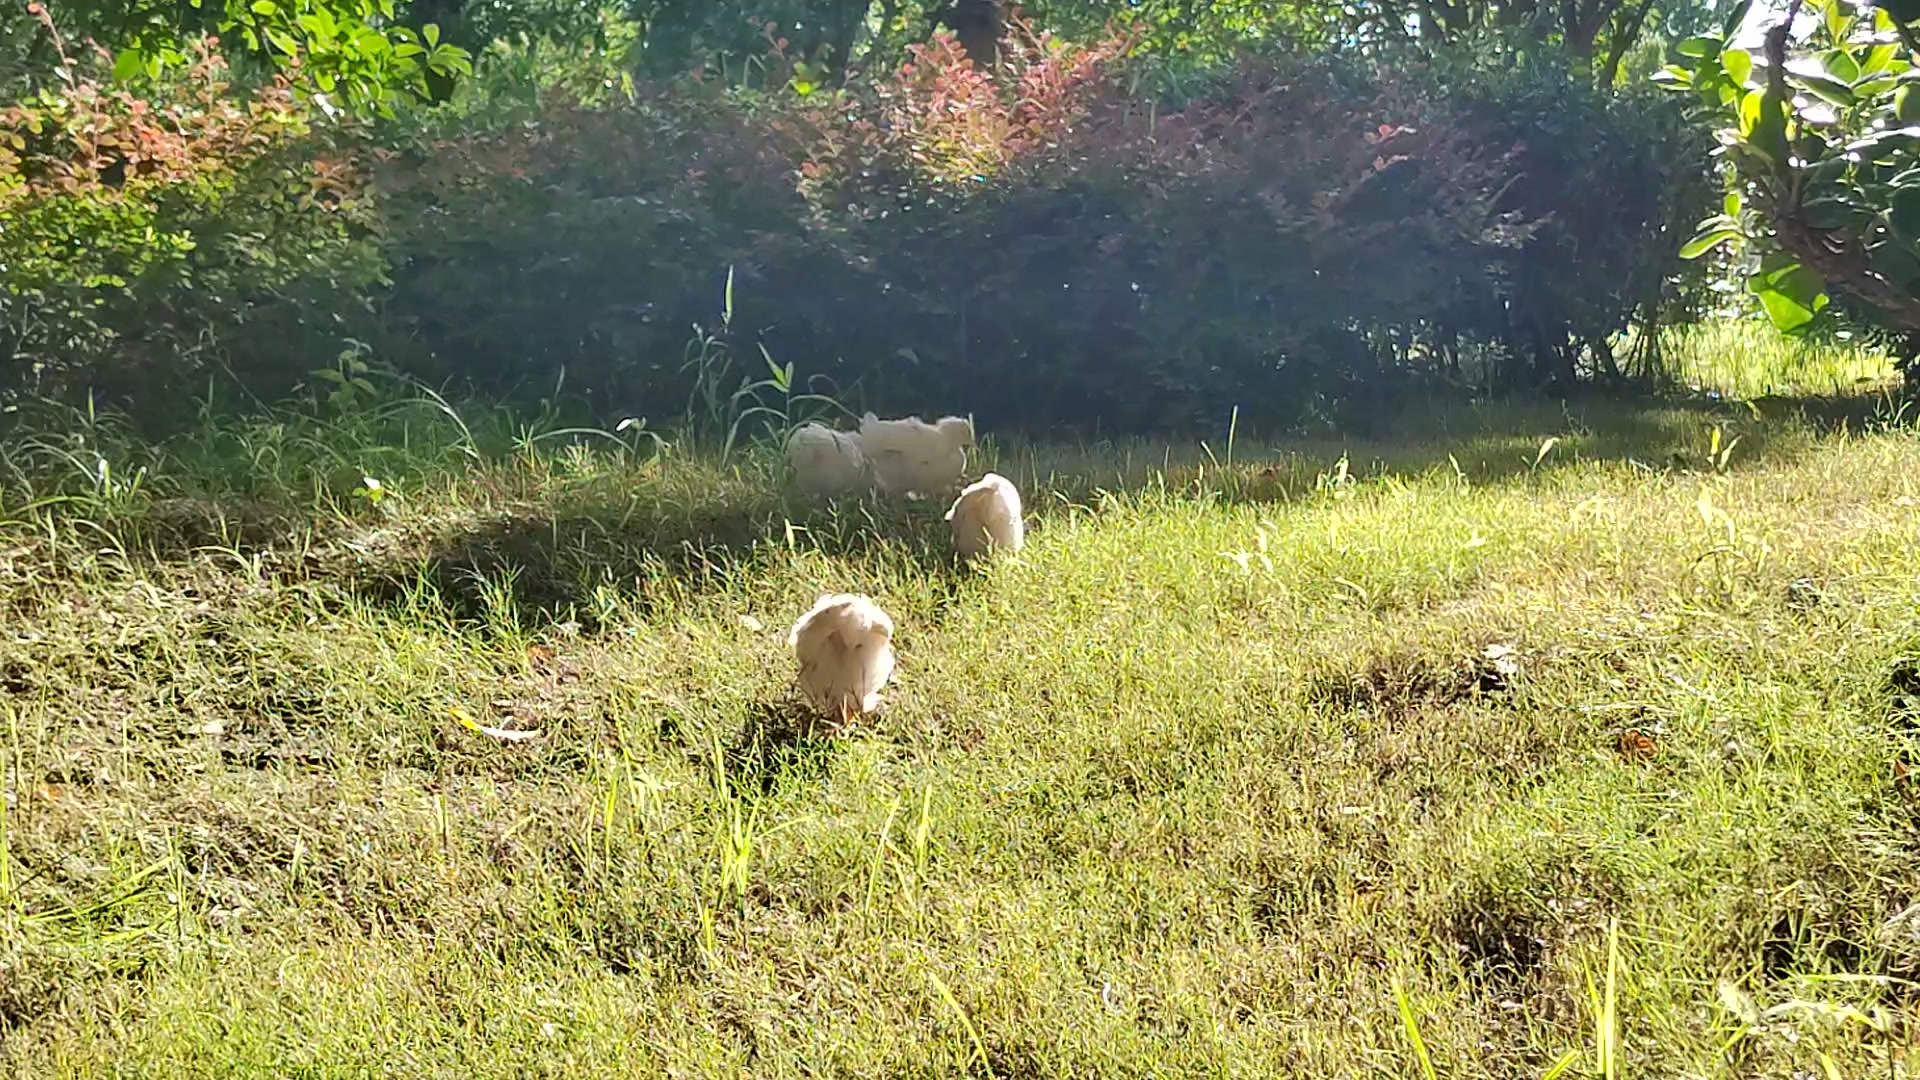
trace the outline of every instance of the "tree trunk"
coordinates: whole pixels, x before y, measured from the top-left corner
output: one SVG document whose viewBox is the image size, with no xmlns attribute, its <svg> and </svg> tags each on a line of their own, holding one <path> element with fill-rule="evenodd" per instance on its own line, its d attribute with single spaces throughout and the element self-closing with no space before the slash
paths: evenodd
<svg viewBox="0 0 1920 1080">
<path fill-rule="evenodd" d="M 1594 357 L 1596 369 L 1599 376 L 1611 385 L 1617 386 L 1625 382 L 1610 344 L 1604 336 L 1588 342 L 1588 347 Z"/>
<path fill-rule="evenodd" d="M 1596 74 L 1596 85 L 1603 89 L 1612 87 L 1618 77 L 1619 68 L 1627 52 L 1637 40 L 1653 5 L 1653 0 L 1645 0 L 1615 28 L 1604 65 Z"/>
<path fill-rule="evenodd" d="M 835 84 L 843 83 L 852 65 L 853 53 L 857 46 L 871 6 L 868 0 L 846 0 L 834 11 L 827 36 L 830 53 L 828 59 Z"/>
<path fill-rule="evenodd" d="M 937 23 L 943 23 L 952 28 L 964 52 L 980 71 L 991 73 L 997 65 L 997 46 L 1002 24 L 999 0 L 955 0 L 950 6 L 935 13 L 933 20 Z"/>
</svg>

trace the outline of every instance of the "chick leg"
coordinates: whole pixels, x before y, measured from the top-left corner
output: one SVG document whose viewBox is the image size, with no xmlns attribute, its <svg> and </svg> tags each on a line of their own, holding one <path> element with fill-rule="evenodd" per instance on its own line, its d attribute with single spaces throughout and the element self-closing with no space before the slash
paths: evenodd
<svg viewBox="0 0 1920 1080">
<path fill-rule="evenodd" d="M 860 714 L 857 705 L 850 694 L 840 699 L 838 711 L 840 729 L 844 731 L 851 726 L 853 722 Z"/>
</svg>

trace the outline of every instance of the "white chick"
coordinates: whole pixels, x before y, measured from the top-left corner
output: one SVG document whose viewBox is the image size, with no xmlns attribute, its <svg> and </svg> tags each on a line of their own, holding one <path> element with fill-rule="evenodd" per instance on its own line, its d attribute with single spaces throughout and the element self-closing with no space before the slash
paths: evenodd
<svg viewBox="0 0 1920 1080">
<path fill-rule="evenodd" d="M 927 494 L 950 490 L 966 469 L 966 449 L 975 444 L 972 423 L 963 417 L 947 416 L 930 425 L 916 416 L 895 420 L 881 420 L 869 412 L 863 418 L 860 431 L 862 447 L 872 465 L 878 485 L 890 494 Z"/>
<path fill-rule="evenodd" d="M 800 487 L 813 494 L 837 494 L 863 489 L 870 484 L 869 467 L 859 433 L 836 431 L 817 423 L 806 423 L 795 429 L 786 443 L 786 453 Z"/>
<path fill-rule="evenodd" d="M 974 558 L 990 550 L 1018 552 L 1024 544 L 1024 527 L 1021 498 L 1017 489 L 1010 481 L 996 473 L 988 473 L 979 481 L 965 488 L 945 516 L 951 527 L 955 548 L 963 558 Z"/>
<path fill-rule="evenodd" d="M 798 683 L 809 704 L 824 715 L 844 725 L 857 716 L 877 710 L 880 692 L 894 671 L 895 659 L 891 643 L 893 624 L 889 616 L 868 597 L 854 594 L 830 594 L 819 597 L 814 606 L 795 623 L 787 639 L 800 665 Z"/>
</svg>

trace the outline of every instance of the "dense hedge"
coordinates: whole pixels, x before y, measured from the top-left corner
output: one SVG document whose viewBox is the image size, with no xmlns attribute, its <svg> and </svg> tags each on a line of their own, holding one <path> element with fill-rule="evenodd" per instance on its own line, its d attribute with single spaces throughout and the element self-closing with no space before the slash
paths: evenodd
<svg viewBox="0 0 1920 1080">
<path fill-rule="evenodd" d="M 1567 72 L 1491 49 L 1502 60 L 1363 68 L 1307 58 L 1247 59 L 1176 101 L 1150 92 L 1122 37 L 1075 49 L 1016 25 L 996 79 L 972 69 L 949 38 L 930 41 L 896 74 L 840 89 L 795 93 L 776 45 L 762 91 L 678 81 L 593 103 L 552 101 L 371 132 L 314 124 L 271 88 L 246 105 L 212 89 L 216 70 L 166 92 L 191 106 L 171 127 L 214 121 L 245 136 L 174 172 L 149 175 L 115 165 L 114 148 L 35 145 L 0 200 L 0 257 L 38 259 L 38 277 L 10 276 L 6 315 L 18 344 L 8 390 L 177 400 L 218 366 L 261 394 L 281 392 L 353 340 L 427 380 L 546 395 L 561 381 L 602 415 L 678 416 L 694 383 L 684 361 L 693 323 L 712 333 L 732 271 L 731 355 L 794 364 L 799 385 L 886 410 L 971 410 L 992 425 L 1143 429 L 1214 422 L 1230 408 L 1279 424 L 1328 413 L 1409 379 L 1459 376 L 1463 342 L 1501 360 L 1476 377 L 1532 385 L 1607 369 L 1603 339 L 1657 297 L 1673 266 L 1671 224 L 1698 218 L 1702 168 L 1671 143 L 1681 130 L 1665 104 L 1593 92 Z M 97 90 L 95 110 L 134 128 L 160 104 Z M 59 275 L 79 215 L 109 238 Z M 92 160 L 73 182 L 52 183 L 51 162 Z"/>
</svg>

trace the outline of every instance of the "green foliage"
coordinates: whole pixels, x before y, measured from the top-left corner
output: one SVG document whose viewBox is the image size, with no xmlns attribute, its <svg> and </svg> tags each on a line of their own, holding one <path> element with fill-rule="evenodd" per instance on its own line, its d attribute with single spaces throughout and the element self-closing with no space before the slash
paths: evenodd
<svg viewBox="0 0 1920 1080">
<path fill-rule="evenodd" d="M 858 396 L 883 409 L 970 408 L 995 422 L 1136 428 L 1210 423 L 1238 404 L 1265 422 L 1296 422 L 1358 406 L 1373 389 L 1406 378 L 1461 378 L 1461 351 L 1477 341 L 1505 344 L 1499 381 L 1526 384 L 1610 371 L 1603 344 L 1638 307 L 1659 303 L 1672 252 L 1646 238 L 1674 215 L 1685 169 L 1663 151 L 1681 137 L 1676 110 L 1637 96 L 1609 97 L 1562 67 L 1455 60 L 1398 70 L 1314 61 L 1244 61 L 1171 102 L 1134 94 L 1136 34 L 1072 45 L 1014 21 L 993 78 L 966 62 L 954 37 L 936 36 L 888 75 L 799 92 L 805 60 L 774 43 L 752 88 L 683 82 L 635 85 L 634 96 L 507 110 L 508 122 L 426 136 L 383 174 L 399 265 L 382 309 L 402 339 L 429 346 L 421 373 L 500 387 L 551 387 L 557 371 L 606 410 L 662 416 L 689 395 L 688 375 L 671 364 L 693 322 L 711 326 L 712 298 L 733 266 L 740 313 L 728 339 L 747 358 L 762 347 L 809 392 Z"/>
<path fill-rule="evenodd" d="M 1733 188 L 1722 213 L 1703 220 L 1681 252 L 1690 259 L 1725 250 L 1776 326 L 1793 334 L 1813 328 L 1835 292 L 1845 297 L 1848 316 L 1899 331 L 1920 330 L 1920 131 L 1910 123 L 1917 106 L 1912 32 L 1881 7 L 1862 12 L 1834 0 L 1814 0 L 1791 8 L 1810 17 L 1770 31 L 1762 48 L 1743 48 L 1729 42 L 1734 17 L 1720 30 L 1683 41 L 1660 81 L 1687 96 L 1716 125 Z"/>
<path fill-rule="evenodd" d="M 686 85 L 674 93 L 645 87 L 637 99 L 590 106 L 554 101 L 505 109 L 502 125 L 421 133 L 375 173 L 384 201 L 396 280 L 381 305 L 383 340 L 403 349 L 412 369 L 433 380 L 462 379 L 494 387 L 551 388 L 562 371 L 569 387 L 622 414 L 678 412 L 690 389 L 679 362 L 692 323 L 710 324 L 729 266 L 740 266 L 739 297 L 756 330 L 760 251 L 798 245 L 807 213 L 775 134 L 736 107 L 717 88 Z M 754 351 L 750 333 L 739 345 Z"/>
<path fill-rule="evenodd" d="M 1137 47 L 1141 52 L 1180 58 L 1185 63 L 1203 65 L 1229 61 L 1241 51 L 1284 43 L 1292 45 L 1328 44 L 1338 37 L 1343 13 L 1330 6 L 1294 2 L 1274 3 L 1263 0 L 1141 0 L 1120 4 L 1102 0 L 1044 0 L 1021 6 L 1033 19 L 1075 37 L 1092 38 L 1117 21 L 1139 28 Z"/>
<path fill-rule="evenodd" d="M 1514 34 L 1374 58 L 1225 57 L 1228 36 L 1284 38 L 1286 18 L 1181 47 L 1166 35 L 1193 12 L 1162 5 L 1134 25 L 1075 43 L 1011 18 L 992 69 L 973 63 L 951 33 L 902 47 L 900 64 L 882 64 L 884 40 L 940 13 L 908 7 L 857 34 L 869 71 L 844 79 L 809 37 L 755 24 L 762 51 L 729 73 L 647 81 L 626 67 L 660 30 L 601 15 L 591 34 L 564 11 L 527 12 L 528 38 L 484 46 L 488 68 L 446 104 L 363 125 L 285 79 L 211 89 L 199 67 L 164 64 L 107 90 L 104 54 L 59 65 L 74 77 L 23 104 L 17 171 L 14 330 L 22 363 L 6 385 L 60 395 L 94 389 L 121 401 L 231 370 L 252 393 L 278 394 L 351 347 L 431 384 L 582 398 L 601 416 L 696 417 L 717 446 L 832 399 L 902 410 L 973 409 L 991 423 L 1136 429 L 1211 424 L 1237 406 L 1261 424 L 1318 422 L 1366 412 L 1373 396 L 1410 381 L 1528 386 L 1621 375 L 1608 342 L 1634 318 L 1652 319 L 1667 301 L 1676 259 L 1655 236 L 1696 214 L 1698 165 L 1671 106 L 1593 87 L 1578 57 Z M 239 110 L 167 170 L 134 113 L 223 116 Z M 127 131 L 102 144 L 41 145 L 59 116 L 97 97 Z M 715 331 L 713 298 L 733 275 L 739 316 Z M 486 12 L 439 5 L 470 35 Z M 1205 56 L 1168 80 L 1165 52 Z"/>
<path fill-rule="evenodd" d="M 690 375 L 692 384 L 680 430 L 686 436 L 714 448 L 723 461 L 755 436 L 778 435 L 781 441 L 793 428 L 833 411 L 850 412 L 827 394 L 796 393 L 794 364 L 777 364 L 763 343 L 757 347 L 759 364 L 738 357 L 734 327 L 734 272 L 729 268 L 718 325 L 711 330 L 696 323 L 685 351 L 681 374 Z M 757 377 L 752 373 L 757 366 L 762 373 Z"/>
<path fill-rule="evenodd" d="M 186 3 L 120 0 L 110 3 L 58 9 L 63 31 L 112 52 L 112 73 L 117 80 L 154 79 L 194 62 L 193 46 L 215 34 L 283 76 L 300 94 L 314 96 L 325 108 L 388 115 L 403 100 L 428 96 L 430 77 L 449 79 L 472 73 L 468 51 L 444 39 L 436 24 L 410 25 L 395 0 L 190 0 Z M 27 5 L 28 16 L 54 29 L 48 8 L 37 0 Z"/>
<path fill-rule="evenodd" d="M 711 66 L 723 79 L 739 77 L 775 42 L 803 62 L 817 65 L 824 71 L 843 71 L 863 44 L 871 45 L 869 25 L 872 4 L 865 0 L 765 0 L 752 4 L 690 4 L 672 0 L 627 0 L 626 11 L 645 29 L 635 58 L 650 75 L 674 75 Z M 893 28 L 877 27 L 884 36 Z M 905 23 L 905 13 L 894 16 Z"/>
<path fill-rule="evenodd" d="M 65 84 L 0 111 L 0 260 L 8 269 L 0 299 L 0 331 L 7 347 L 3 390 L 57 395 L 94 388 L 117 399 L 174 400 L 210 368 L 237 367 L 264 391 L 277 384 L 264 376 L 300 342 L 299 326 L 326 318 L 318 309 L 377 282 L 381 273 L 351 155 L 328 151 L 290 91 L 279 86 L 239 93 L 227 80 L 225 63 L 208 42 L 189 44 L 193 62 L 152 94 L 140 95 L 107 79 L 105 56 L 67 60 Z"/>
<path fill-rule="evenodd" d="M 310 85 L 317 94 L 334 96 L 349 109 L 390 113 L 394 102 L 404 95 L 429 96 L 428 75 L 447 77 L 472 74 L 468 52 L 441 39 L 439 26 L 429 23 L 417 30 L 395 21 L 395 0 L 227 0 L 221 30 L 240 34 L 249 49 L 270 55 L 276 66 Z"/>
<path fill-rule="evenodd" d="M 1536 329 L 1534 341 L 1517 340 L 1541 365 L 1558 366 L 1564 378 L 1585 351 L 1604 375 L 1616 374 L 1606 342 L 1636 316 L 1655 322 L 1685 282 L 1667 235 L 1693 224 L 1715 196 L 1709 177 L 1709 157 L 1681 108 L 1640 86 L 1608 91 L 1581 78 L 1580 60 L 1560 50 L 1543 50 L 1501 33 L 1470 38 L 1462 48 L 1442 52 L 1421 69 L 1431 98 L 1460 113 L 1482 146 L 1507 148 L 1513 179 L 1500 204 L 1539 222 L 1505 279 L 1504 298 L 1516 323 Z M 1502 338 L 1499 330 L 1482 330 L 1481 337 Z"/>
<path fill-rule="evenodd" d="M 880 72 L 903 59 L 909 46 L 926 42 L 939 26 L 953 31 L 962 19 L 951 0 L 766 0 L 755 3 L 685 4 L 669 0 L 625 0 L 620 10 L 643 29 L 634 58 L 651 75 L 674 75 L 690 70 L 708 70 L 725 79 L 749 78 L 771 44 L 813 69 L 815 85 L 837 85 L 850 66 Z M 1338 37 L 1339 12 L 1310 5 L 1233 0 L 1214 3 L 1178 0 L 1037 0 L 1020 5 L 1002 4 L 1002 16 L 1024 17 L 1076 40 L 1096 40 L 1117 26 L 1139 28 L 1133 44 L 1140 53 L 1169 58 L 1184 68 L 1224 64 L 1246 48 L 1328 43 Z"/>
</svg>

